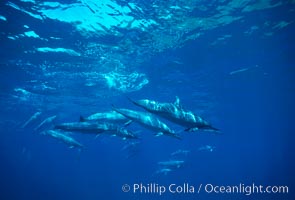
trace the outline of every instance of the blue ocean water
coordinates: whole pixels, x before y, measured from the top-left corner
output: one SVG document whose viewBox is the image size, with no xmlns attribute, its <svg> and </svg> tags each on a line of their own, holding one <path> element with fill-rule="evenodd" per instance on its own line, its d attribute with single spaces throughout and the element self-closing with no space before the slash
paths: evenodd
<svg viewBox="0 0 295 200">
<path fill-rule="evenodd" d="M 295 71 L 294 24 L 295 10 L 294 1 L 269 1 L 234 0 L 216 1 L 185 0 L 162 1 L 87 0 L 57 1 L 21 0 L 17 1 L 2 1 L 0 5 L 0 132 L 0 199 L 90 199 L 295 199 L 294 160 L 294 94 L 295 88 L 294 77 Z M 157 132 L 133 121 L 129 126 L 117 125 L 134 132 L 140 139 L 124 139 L 115 134 L 72 132 L 60 132 L 66 136 L 73 138 L 83 145 L 83 149 L 73 148 L 63 140 L 46 135 L 49 130 L 58 131 L 55 126 L 62 123 L 79 122 L 80 116 L 86 117 L 95 113 L 112 111 L 112 106 L 143 112 L 143 109 L 133 104 L 128 98 L 135 100 L 146 99 L 173 104 L 179 96 L 180 108 L 192 112 L 206 120 L 221 131 L 199 130 L 187 133 L 186 128 L 157 115 L 153 115 L 174 130 L 183 139 L 179 140 L 165 135 L 156 137 Z M 181 165 L 163 166 L 163 162 L 181 161 Z"/>
</svg>

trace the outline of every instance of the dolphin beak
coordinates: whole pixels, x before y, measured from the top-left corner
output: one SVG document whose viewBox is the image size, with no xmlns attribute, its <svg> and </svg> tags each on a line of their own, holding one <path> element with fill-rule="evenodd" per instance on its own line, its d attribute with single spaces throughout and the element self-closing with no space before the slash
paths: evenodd
<svg viewBox="0 0 295 200">
<path fill-rule="evenodd" d="M 214 131 L 215 131 L 219 132 L 220 130 L 210 125 L 209 127 L 208 125 L 208 128 Z"/>
</svg>

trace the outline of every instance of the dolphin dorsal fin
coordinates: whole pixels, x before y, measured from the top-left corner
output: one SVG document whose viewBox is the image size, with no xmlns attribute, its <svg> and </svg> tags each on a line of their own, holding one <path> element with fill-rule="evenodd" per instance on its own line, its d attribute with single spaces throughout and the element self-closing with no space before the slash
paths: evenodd
<svg viewBox="0 0 295 200">
<path fill-rule="evenodd" d="M 174 97 L 176 98 L 174 104 L 175 106 L 181 109 L 180 100 L 178 96 Z"/>
<path fill-rule="evenodd" d="M 85 122 L 87 120 L 82 116 L 80 116 L 80 122 Z"/>
</svg>

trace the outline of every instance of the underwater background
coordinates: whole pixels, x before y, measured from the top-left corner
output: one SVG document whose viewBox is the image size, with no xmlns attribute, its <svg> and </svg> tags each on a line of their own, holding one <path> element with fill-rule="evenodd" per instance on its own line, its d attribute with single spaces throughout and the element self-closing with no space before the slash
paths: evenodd
<svg viewBox="0 0 295 200">
<path fill-rule="evenodd" d="M 69 199 L 73 200 L 88 199 L 294 199 L 295 139 L 294 135 L 295 89 L 295 56 L 294 35 L 295 1 L 247 0 L 223 0 L 215 1 L 193 0 L 130 0 L 71 0 L 57 1 L 21 0 L 11 1 L 0 1 L 0 198 L 4 200 L 31 199 Z M 177 95 L 182 107 L 195 113 L 220 130 L 218 134 L 208 131 L 186 132 L 185 128 L 158 117 L 181 136 L 181 140 L 165 136 L 155 137 L 156 132 L 134 122 L 126 127 L 139 135 L 139 139 L 127 139 L 105 134 L 66 133 L 83 145 L 83 149 L 75 148 L 42 133 L 53 129 L 56 124 L 68 122 L 78 122 L 80 117 L 112 110 L 112 105 L 137 111 L 145 111 L 130 102 L 128 98 L 136 100 L 147 99 L 161 102 L 174 103 Z M 288 192 L 275 191 L 268 193 L 226 192 L 222 193 L 204 191 L 205 184 L 220 186 L 250 185 L 275 186 L 288 186 Z M 166 193 L 133 191 L 133 185 L 142 183 L 146 187 L 150 185 L 166 186 L 167 190 L 170 184 L 194 186 L 194 192 Z M 172 168 L 161 168 L 160 162 L 180 160 L 185 164 Z M 130 186 L 130 192 L 121 191 L 126 183 Z"/>
</svg>

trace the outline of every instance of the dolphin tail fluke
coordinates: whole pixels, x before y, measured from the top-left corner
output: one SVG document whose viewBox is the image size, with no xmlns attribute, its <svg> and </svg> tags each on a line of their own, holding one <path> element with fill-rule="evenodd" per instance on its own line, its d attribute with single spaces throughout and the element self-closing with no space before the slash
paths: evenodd
<svg viewBox="0 0 295 200">
<path fill-rule="evenodd" d="M 85 146 L 82 145 L 82 146 L 78 148 L 78 151 L 77 160 L 80 160 L 82 151 L 83 150 L 84 152 Z"/>
<path fill-rule="evenodd" d="M 41 135 L 47 135 L 47 131 L 42 131 L 38 133 Z"/>
</svg>

